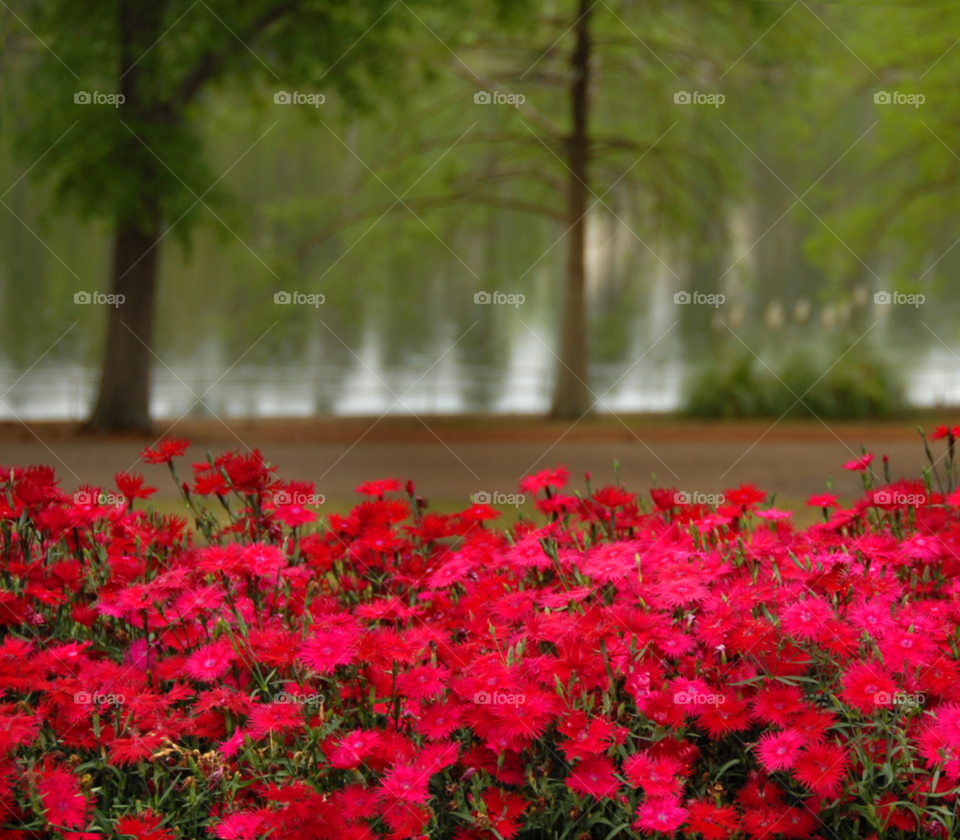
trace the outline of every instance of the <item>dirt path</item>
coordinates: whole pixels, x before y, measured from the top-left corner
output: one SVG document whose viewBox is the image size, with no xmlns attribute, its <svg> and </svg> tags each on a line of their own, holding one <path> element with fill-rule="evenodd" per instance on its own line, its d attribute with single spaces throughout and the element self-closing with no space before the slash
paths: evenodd
<svg viewBox="0 0 960 840">
<path fill-rule="evenodd" d="M 665 418 L 595 418 L 575 425 L 529 418 L 427 418 L 422 422 L 414 418 L 229 421 L 229 427 L 216 419 L 181 421 L 172 433 L 193 440 L 187 459 L 203 460 L 207 449 L 216 454 L 229 448 L 259 448 L 284 478 L 313 481 L 329 500 L 347 501 L 360 481 L 389 476 L 414 479 L 419 492 L 433 500 L 466 505 L 476 491 L 515 493 L 518 479 L 529 472 L 563 463 L 572 470 L 576 487 L 583 488 L 583 474 L 589 469 L 595 484 L 613 481 L 613 460 L 619 461 L 621 477 L 632 490 L 647 489 L 655 472 L 658 484 L 707 495 L 748 480 L 777 495 L 786 504 L 801 505 L 808 495 L 824 490 L 827 477 L 833 475 L 834 491 L 850 498 L 858 493 L 860 478 L 840 467 L 860 452 L 861 442 L 879 456 L 890 455 L 893 475 L 919 476 L 925 459 L 914 421 L 862 424 L 778 423 L 759 421 L 711 424 Z M 156 437 L 98 437 L 81 434 L 74 424 L 0 424 L 0 464 L 7 466 L 46 463 L 55 467 L 68 493 L 85 483 L 111 488 L 114 473 L 135 468 L 160 488 L 158 499 L 175 496 L 167 469 L 138 462 L 139 452 L 167 428 L 158 424 Z M 191 475 L 186 462 L 180 466 L 181 479 Z M 932 428 L 931 418 L 924 418 L 924 428 Z"/>
</svg>

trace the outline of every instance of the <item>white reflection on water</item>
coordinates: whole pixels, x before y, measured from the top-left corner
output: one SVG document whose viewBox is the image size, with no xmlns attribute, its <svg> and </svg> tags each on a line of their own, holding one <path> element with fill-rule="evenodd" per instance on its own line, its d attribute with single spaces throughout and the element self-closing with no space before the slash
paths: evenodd
<svg viewBox="0 0 960 840">
<path fill-rule="evenodd" d="M 517 341 L 508 364 L 502 369 L 462 364 L 450 353 L 431 368 L 428 361 L 419 369 L 385 367 L 380 361 L 375 339 L 365 342 L 354 364 L 345 369 L 320 364 L 313 366 L 236 367 L 228 372 L 209 367 L 159 368 L 153 372 L 151 413 L 157 420 L 214 413 L 227 417 L 300 417 L 323 413 L 344 416 L 395 414 L 454 414 L 484 410 L 498 414 L 547 412 L 557 362 L 547 348 L 532 335 Z M 91 367 L 36 368 L 28 372 L 0 368 L 0 394 L 9 391 L 0 403 L 0 420 L 77 420 L 87 418 L 95 400 L 98 371 Z M 631 367 L 628 363 L 591 366 L 591 384 L 598 412 L 670 412 L 680 407 L 686 367 L 681 361 L 646 358 Z M 960 361 L 946 349 L 932 350 L 905 377 L 907 400 L 916 407 L 960 406 Z M 464 395 L 471 385 L 491 395 L 485 402 L 471 404 Z M 210 389 L 204 398 L 207 408 L 196 400 Z"/>
</svg>

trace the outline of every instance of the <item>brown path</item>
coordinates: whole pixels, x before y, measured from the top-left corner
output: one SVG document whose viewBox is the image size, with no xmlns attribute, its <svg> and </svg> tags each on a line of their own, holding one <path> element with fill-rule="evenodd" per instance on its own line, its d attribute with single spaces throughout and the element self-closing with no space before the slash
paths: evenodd
<svg viewBox="0 0 960 840">
<path fill-rule="evenodd" d="M 182 421 L 172 432 L 195 441 L 187 457 L 202 460 L 206 449 L 216 454 L 228 448 L 259 447 L 285 478 L 314 481 L 329 500 L 348 500 L 361 480 L 390 476 L 413 479 L 421 495 L 463 505 L 475 491 L 516 493 L 517 479 L 529 471 L 564 464 L 571 468 L 577 488 L 582 488 L 584 471 L 591 470 L 596 484 L 613 480 L 613 460 L 620 462 L 621 476 L 630 489 L 646 489 L 654 472 L 659 483 L 691 492 L 714 493 L 748 480 L 794 505 L 823 490 L 829 474 L 834 477 L 834 491 L 848 499 L 859 491 L 859 477 L 841 469 L 843 463 L 860 453 L 861 442 L 877 454 L 877 472 L 882 453 L 890 455 L 893 475 L 919 476 L 925 460 L 914 420 L 865 424 L 831 423 L 829 429 L 818 423 L 758 421 L 711 424 L 666 418 L 624 417 L 626 426 L 610 416 L 586 420 L 571 428 L 571 424 L 532 418 L 423 418 L 429 429 L 415 418 L 365 418 L 262 421 L 229 421 L 229 429 L 217 420 Z M 172 481 L 165 468 L 136 463 L 141 449 L 156 438 L 138 437 L 103 438 L 81 434 L 74 425 L 37 423 L 28 429 L 19 424 L 0 424 L 0 465 L 9 466 L 42 463 L 54 465 L 66 491 L 72 492 L 81 482 L 111 487 L 113 473 L 134 467 L 160 488 L 159 498 L 173 497 Z M 180 466 L 181 478 L 190 477 L 186 462 Z M 924 427 L 932 428 L 934 418 L 923 418 Z M 167 427 L 158 423 L 157 436 Z M 935 444 L 937 457 L 943 444 Z"/>
</svg>

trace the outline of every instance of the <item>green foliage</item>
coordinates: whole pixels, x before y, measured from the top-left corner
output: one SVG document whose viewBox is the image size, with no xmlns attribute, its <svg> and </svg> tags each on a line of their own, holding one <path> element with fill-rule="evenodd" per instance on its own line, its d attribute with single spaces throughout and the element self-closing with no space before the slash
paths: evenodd
<svg viewBox="0 0 960 840">
<path fill-rule="evenodd" d="M 226 197 L 211 188 L 223 174 L 208 166 L 200 126 L 209 91 L 217 87 L 244 90 L 254 106 L 273 107 L 274 91 L 335 91 L 350 108 L 371 107 L 375 94 L 389 93 L 401 62 L 402 43 L 417 19 L 385 0 L 302 0 L 213 0 L 197 5 L 188 0 L 131 3 L 126 0 L 56 0 L 26 4 L 24 23 L 49 49 L 37 45 L 21 112 L 26 116 L 17 142 L 20 159 L 28 166 L 36 164 L 32 176 L 51 182 L 58 201 L 81 216 L 148 228 L 157 218 L 176 225 L 178 235 L 187 232 L 204 211 L 197 198 L 216 208 Z M 119 107 L 75 104 L 74 95 L 80 91 L 120 94 L 126 99 Z"/>
<path fill-rule="evenodd" d="M 779 366 L 768 369 L 752 355 L 743 356 L 730 363 L 712 362 L 702 367 L 691 380 L 685 404 L 685 414 L 701 417 L 741 417 L 758 416 L 781 417 L 860 418 L 889 416 L 901 410 L 904 404 L 902 390 L 891 368 L 874 354 L 864 351 L 847 355 L 829 369 L 816 363 L 809 353 L 800 351 L 791 355 Z"/>
</svg>

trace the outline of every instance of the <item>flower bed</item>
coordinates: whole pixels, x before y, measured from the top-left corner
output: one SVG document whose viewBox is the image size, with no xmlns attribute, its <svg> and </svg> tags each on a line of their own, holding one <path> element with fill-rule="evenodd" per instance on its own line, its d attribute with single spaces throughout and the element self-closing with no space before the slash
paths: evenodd
<svg viewBox="0 0 960 840">
<path fill-rule="evenodd" d="M 281 480 L 256 452 L 194 464 L 190 483 L 176 475 L 186 441 L 166 440 L 144 453 L 148 462 L 168 463 L 192 522 L 143 507 L 152 492 L 139 476 L 118 474 L 113 498 L 95 487 L 64 497 L 50 468 L 2 469 L 0 631 L 0 816 L 3 838 L 321 838 L 606 838 L 642 835 L 713 838 L 960 837 L 957 808 L 960 738 L 958 504 L 951 429 L 932 436 L 948 442 L 944 480 L 936 466 L 923 481 L 879 481 L 867 455 L 846 465 L 863 474 L 864 496 L 846 510 L 829 494 L 810 499 L 825 521 L 801 531 L 753 485 L 727 490 L 719 509 L 689 503 L 673 489 L 653 489 L 650 504 L 617 485 L 566 495 L 567 471 L 558 467 L 520 481 L 520 491 L 537 499 L 538 519 L 495 530 L 496 511 L 482 504 L 448 517 L 430 512 L 409 482 L 373 481 L 356 489 L 363 499 L 349 514 L 318 521 L 314 486 Z"/>
</svg>

